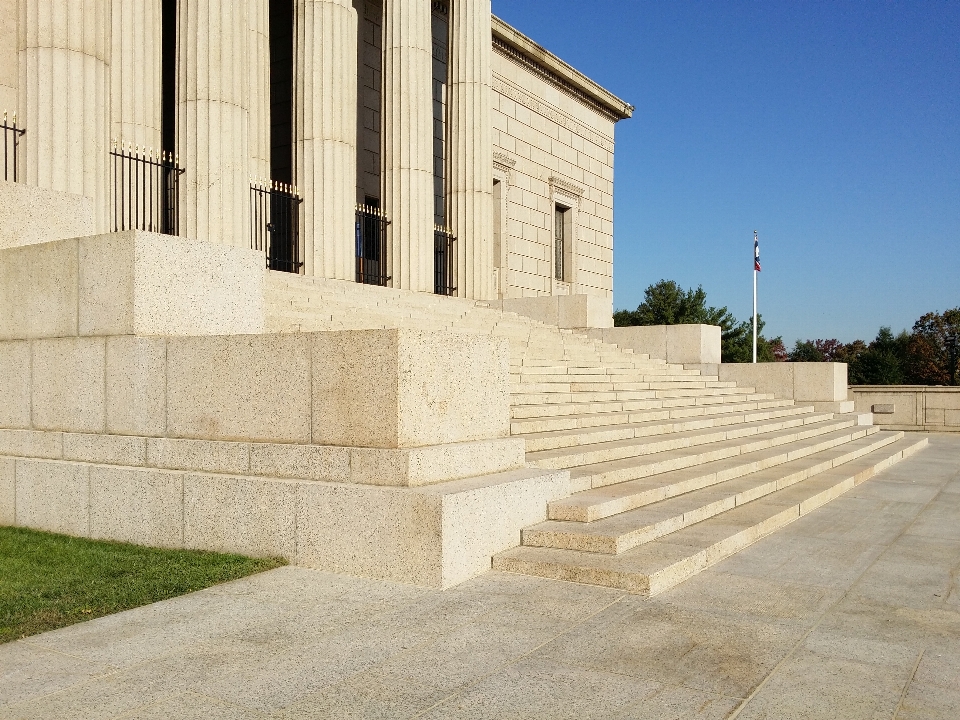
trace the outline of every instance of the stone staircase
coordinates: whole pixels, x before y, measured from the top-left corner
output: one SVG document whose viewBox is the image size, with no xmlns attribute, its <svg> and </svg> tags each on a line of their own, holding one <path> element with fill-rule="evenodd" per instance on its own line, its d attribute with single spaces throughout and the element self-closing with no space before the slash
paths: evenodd
<svg viewBox="0 0 960 720">
<path fill-rule="evenodd" d="M 511 434 L 526 440 L 526 460 L 531 467 L 570 470 L 571 496 L 549 504 L 546 522 L 524 529 L 520 546 L 494 556 L 494 569 L 619 588 L 648 596 L 660 593 L 819 507 L 925 445 L 927 440 L 860 424 L 860 416 L 823 413 L 672 364 L 472 301 L 268 272 L 268 325 L 273 332 L 286 332 L 397 327 L 495 335 L 509 341 L 512 390 Z"/>
</svg>

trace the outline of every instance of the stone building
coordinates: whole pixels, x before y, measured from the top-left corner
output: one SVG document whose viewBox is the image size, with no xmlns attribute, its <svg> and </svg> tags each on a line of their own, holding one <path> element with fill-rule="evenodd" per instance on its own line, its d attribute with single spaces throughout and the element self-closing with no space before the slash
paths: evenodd
<svg viewBox="0 0 960 720">
<path fill-rule="evenodd" d="M 2 0 L 0 34 L 0 103 L 24 130 L 17 170 L 25 184 L 85 196 L 92 201 L 96 230 L 153 229 L 205 242 L 264 249 L 274 269 L 482 300 L 583 294 L 610 302 L 612 296 L 614 124 L 630 116 L 633 108 L 490 14 L 490 1 L 248 0 L 239 3 L 199 0 Z"/>
<path fill-rule="evenodd" d="M 488 0 L 0 0 L 0 106 L 5 106 L 0 194 L 0 524 L 127 542 L 284 557 L 302 566 L 446 588 L 493 567 L 655 595 L 843 493 L 927 442 L 878 429 L 847 400 L 845 365 L 721 365 L 719 327 L 611 328 L 614 125 L 633 109 L 492 15 Z"/>
</svg>

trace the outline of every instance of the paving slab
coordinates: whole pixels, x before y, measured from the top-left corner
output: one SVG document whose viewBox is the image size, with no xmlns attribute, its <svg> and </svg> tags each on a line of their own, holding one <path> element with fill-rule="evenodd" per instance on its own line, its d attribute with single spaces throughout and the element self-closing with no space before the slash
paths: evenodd
<svg viewBox="0 0 960 720">
<path fill-rule="evenodd" d="M 930 447 L 652 600 L 603 588 L 493 571 L 444 592 L 290 567 L 0 646 L 0 719 L 185 719 L 416 718 L 440 719 L 567 718 L 626 720 L 820 718 L 826 719 L 957 720 L 960 711 L 960 437 L 930 435 Z"/>
</svg>

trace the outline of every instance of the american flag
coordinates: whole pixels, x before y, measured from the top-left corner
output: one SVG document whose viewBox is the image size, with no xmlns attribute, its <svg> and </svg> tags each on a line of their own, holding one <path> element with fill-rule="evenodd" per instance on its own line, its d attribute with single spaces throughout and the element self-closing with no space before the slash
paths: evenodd
<svg viewBox="0 0 960 720">
<path fill-rule="evenodd" d="M 755 233 L 755 271 L 759 272 L 761 269 L 760 259 L 759 244 L 756 232 Z"/>
</svg>

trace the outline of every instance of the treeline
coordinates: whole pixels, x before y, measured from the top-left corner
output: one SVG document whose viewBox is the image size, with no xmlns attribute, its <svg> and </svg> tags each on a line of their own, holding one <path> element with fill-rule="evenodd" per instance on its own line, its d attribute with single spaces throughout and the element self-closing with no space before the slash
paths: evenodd
<svg viewBox="0 0 960 720">
<path fill-rule="evenodd" d="M 614 312 L 614 326 L 666 325 L 679 324 L 703 324 L 721 326 L 721 358 L 723 363 L 743 363 L 752 361 L 753 334 L 752 316 L 744 321 L 738 321 L 726 307 L 707 306 L 705 291 L 701 288 L 685 290 L 673 281 L 662 280 L 647 287 L 644 293 L 644 301 L 634 310 L 618 310 Z M 768 338 L 763 334 L 764 324 L 762 314 L 758 314 L 758 362 L 786 361 L 788 354 L 781 337 Z"/>
<path fill-rule="evenodd" d="M 895 335 L 889 327 L 882 327 L 874 340 L 869 343 L 859 340 L 846 344 L 834 339 L 798 340 L 788 353 L 781 336 L 768 338 L 763 334 L 764 324 L 761 313 L 758 317 L 758 361 L 843 362 L 848 364 L 849 384 L 879 384 L 960 385 L 960 307 L 940 313 L 927 313 L 916 321 L 911 332 L 904 331 Z M 752 318 L 739 322 L 726 307 L 707 306 L 706 294 L 702 287 L 685 290 L 673 281 L 662 280 L 646 288 L 643 302 L 634 310 L 617 310 L 614 314 L 614 326 L 687 324 L 691 322 L 721 326 L 721 362 L 750 362 L 752 358 Z"/>
<path fill-rule="evenodd" d="M 915 322 L 911 332 L 903 331 L 895 335 L 889 327 L 881 327 L 875 339 L 869 343 L 859 340 L 844 344 L 835 339 L 799 340 L 789 354 L 789 360 L 809 362 L 844 362 L 848 364 L 848 382 L 859 385 L 883 385 L 892 384 L 957 386 L 960 382 L 960 307 L 940 313 L 927 313 Z"/>
</svg>

